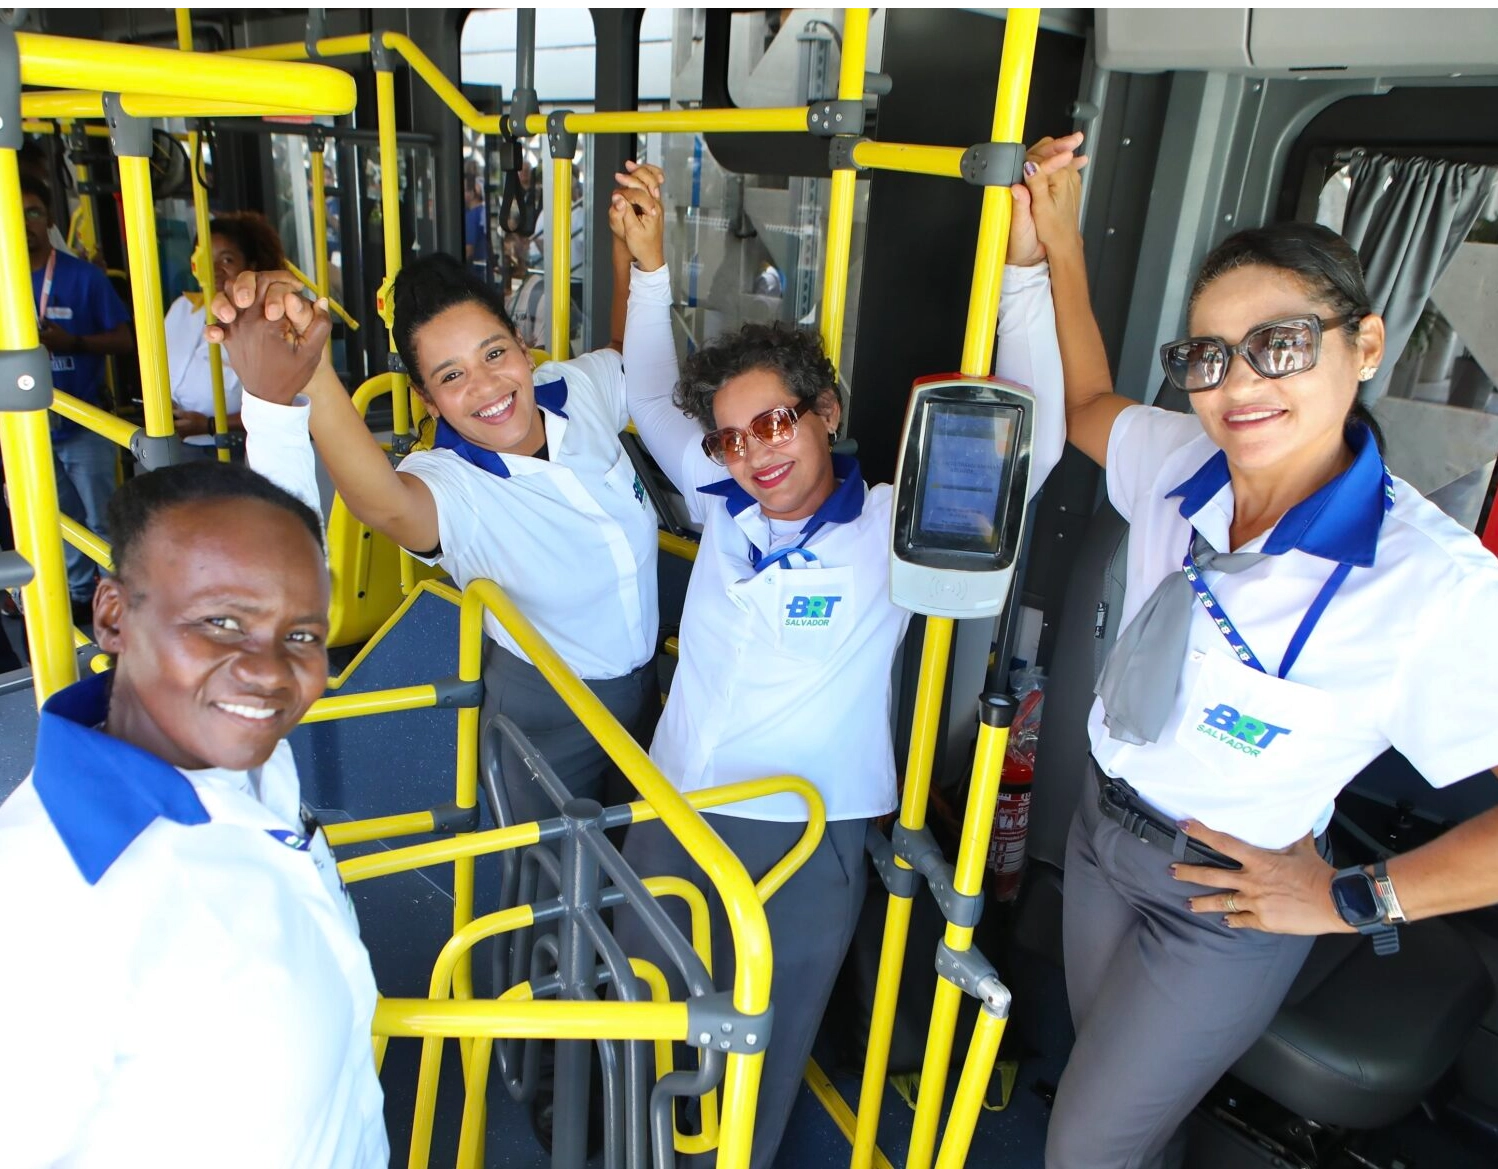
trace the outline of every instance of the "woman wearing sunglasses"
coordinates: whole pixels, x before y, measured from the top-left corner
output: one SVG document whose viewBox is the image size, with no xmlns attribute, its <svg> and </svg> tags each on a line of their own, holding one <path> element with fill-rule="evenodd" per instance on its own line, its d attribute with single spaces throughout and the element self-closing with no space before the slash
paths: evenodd
<svg viewBox="0 0 1498 1169">
<path fill-rule="evenodd" d="M 654 330 L 669 338 L 669 322 L 650 306 L 670 304 L 666 270 L 633 276 L 626 351 L 663 355 L 656 366 L 631 360 L 627 385 L 631 415 L 648 448 L 681 493 L 703 536 L 682 609 L 679 666 L 650 753 L 664 774 L 685 792 L 789 773 L 815 784 L 826 807 L 826 831 L 815 854 L 765 906 L 773 943 L 773 1039 L 763 1069 L 753 1148 L 755 1169 L 772 1165 L 816 1032 L 862 905 L 865 885 L 864 842 L 869 821 L 896 806 L 895 768 L 890 729 L 891 669 L 910 615 L 890 602 L 888 580 L 892 489 L 865 486 L 857 461 L 831 452 L 841 416 L 836 372 L 813 332 L 750 324 L 691 355 L 677 379 L 673 348 L 643 335 Z M 1032 489 L 1037 490 L 1062 453 L 1059 370 L 1048 298 L 1000 314 L 999 373 L 1043 394 L 1034 440 Z M 781 795 L 723 807 L 705 817 L 758 881 L 795 843 L 805 829 L 806 807 L 796 796 Z M 720 989 L 733 985 L 732 947 L 726 920 L 701 870 L 659 823 L 632 826 L 623 851 L 640 874 L 684 876 L 704 889 L 713 905 L 713 975 Z M 661 210 L 652 193 L 635 182 L 612 198 L 611 225 L 631 252 L 645 251 L 635 238 L 659 230 Z M 667 964 L 636 918 L 622 914 L 617 927 L 626 952 Z M 1018 224 L 1010 255 L 1035 243 Z"/>
<path fill-rule="evenodd" d="M 1192 414 L 1167 413 L 1116 394 L 1088 296 L 1078 224 L 1080 134 L 1033 147 L 1019 203 L 1027 203 L 1048 256 L 1065 377 L 1068 439 L 1105 468 L 1109 499 L 1131 525 L 1121 634 L 1099 680 L 1089 726 L 1099 797 L 1083 797 L 1072 827 L 1065 872 L 1065 969 L 1077 1040 L 1052 1111 L 1046 1162 L 1053 1169 L 1157 1165 L 1180 1122 L 1272 1019 L 1318 933 L 1361 931 L 1382 954 L 1397 945 L 1397 923 L 1498 901 L 1498 810 L 1485 813 L 1426 846 L 1369 870 L 1334 868 L 1323 844 L 1336 793 L 1391 744 L 1437 786 L 1451 784 L 1498 762 L 1498 679 L 1484 653 L 1498 601 L 1498 563 L 1474 538 L 1387 471 L 1357 388 L 1386 360 L 1383 322 L 1371 310 L 1356 254 L 1343 239 L 1318 225 L 1284 224 L 1238 233 L 1207 257 L 1191 291 L 1187 336 L 1160 351 L 1168 382 L 1190 395 Z"/>
</svg>

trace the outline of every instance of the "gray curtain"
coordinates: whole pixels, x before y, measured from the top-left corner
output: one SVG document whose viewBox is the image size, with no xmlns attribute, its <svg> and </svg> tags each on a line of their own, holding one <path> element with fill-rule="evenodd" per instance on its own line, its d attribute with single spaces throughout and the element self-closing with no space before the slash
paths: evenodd
<svg viewBox="0 0 1498 1169">
<path fill-rule="evenodd" d="M 1363 387 L 1363 400 L 1370 403 L 1384 396 L 1395 364 L 1413 332 L 1435 284 L 1466 237 L 1493 190 L 1498 168 L 1423 158 L 1397 158 L 1364 152 L 1353 161 L 1342 234 L 1357 249 L 1366 275 L 1372 306 L 1386 320 L 1387 350 L 1378 374 Z"/>
</svg>

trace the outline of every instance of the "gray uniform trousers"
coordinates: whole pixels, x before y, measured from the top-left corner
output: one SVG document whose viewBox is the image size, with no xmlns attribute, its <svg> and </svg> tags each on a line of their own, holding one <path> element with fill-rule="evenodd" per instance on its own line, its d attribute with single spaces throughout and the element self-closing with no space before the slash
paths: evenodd
<svg viewBox="0 0 1498 1169">
<path fill-rule="evenodd" d="M 753 1140 L 751 1169 L 768 1169 L 773 1165 L 820 1023 L 859 916 L 866 887 L 865 842 L 867 819 L 829 821 L 817 850 L 765 906 L 773 946 L 772 1029 L 761 1078 Z M 622 852 L 639 876 L 675 875 L 688 879 L 707 893 L 711 919 L 714 985 L 720 990 L 732 990 L 734 970 L 732 941 L 723 907 L 700 868 L 659 821 L 631 826 Z M 804 829 L 803 823 L 766 821 L 707 814 L 705 818 L 757 881 L 792 847 Z M 675 998 L 686 993 L 681 979 L 636 914 L 621 908 L 616 910 L 615 934 L 628 955 L 653 961 L 667 974 Z M 659 902 L 690 941 L 686 910 L 678 898 L 662 898 Z M 677 1157 L 682 1169 L 706 1169 L 716 1163 L 716 1154 Z"/>
<path fill-rule="evenodd" d="M 1089 783 L 1071 827 L 1066 856 L 1063 935 L 1068 993 L 1077 1040 L 1058 1088 L 1049 1127 L 1045 1161 L 1047 1169 L 1151 1169 L 1165 1163 L 1165 1150 L 1180 1124 L 1210 1088 L 1267 1028 L 1301 967 L 1314 939 L 1226 927 L 1218 914 L 1192 914 L 1187 898 L 1218 891 L 1173 880 L 1169 853 L 1132 836 L 1099 811 L 1095 791 Z"/>
<path fill-rule="evenodd" d="M 574 797 L 598 800 L 604 806 L 637 798 L 599 745 L 533 665 L 486 639 L 484 654 L 484 699 L 481 711 L 481 730 L 497 712 L 515 722 Z M 661 707 L 654 660 L 618 679 L 590 680 L 586 684 L 639 743 L 648 743 Z M 506 742 L 501 754 L 504 782 L 515 824 L 556 817 L 560 812 L 534 781 Z"/>
</svg>

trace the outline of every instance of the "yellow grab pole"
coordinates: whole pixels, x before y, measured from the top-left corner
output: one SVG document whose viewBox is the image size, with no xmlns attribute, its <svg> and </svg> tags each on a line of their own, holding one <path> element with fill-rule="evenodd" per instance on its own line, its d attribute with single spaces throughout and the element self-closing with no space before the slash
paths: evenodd
<svg viewBox="0 0 1498 1169">
<path fill-rule="evenodd" d="M 872 1011 L 851 1164 L 851 1169 L 867 1169 L 872 1164 L 912 906 L 912 898 L 890 894 L 874 1004 Z M 916 700 L 913 715 L 900 817 L 901 826 L 917 832 L 924 824 L 953 630 L 952 619 L 927 616 Z M 896 865 L 907 870 L 910 866 L 897 856 Z"/>
<path fill-rule="evenodd" d="M 330 297 L 329 276 L 329 262 L 327 240 L 327 221 L 325 163 L 324 143 L 320 133 L 311 144 L 311 197 L 313 220 L 314 271 L 314 290 L 318 297 Z M 331 333 L 325 347 L 330 356 L 332 351 Z"/>
<path fill-rule="evenodd" d="M 990 375 L 1002 272 L 1012 214 L 1012 192 L 1005 186 L 984 187 L 975 266 L 970 298 L 961 369 L 968 376 Z M 1008 9 L 991 139 L 997 142 L 1022 142 L 1040 9 Z"/>
<path fill-rule="evenodd" d="M 77 679 L 68 591 L 57 502 L 55 471 L 46 406 L 50 384 L 49 355 L 40 347 L 15 149 L 0 148 L 0 299 L 0 351 L 34 353 L 36 372 L 16 375 L 16 385 L 3 387 L 5 393 L 36 394 L 36 408 L 0 409 L 0 458 L 6 466 L 16 550 L 32 567 L 32 580 L 22 588 L 26 612 L 26 632 L 37 704 Z M 19 120 L 16 91 L 0 95 L 2 118 Z M 0 38 L 0 52 L 13 49 Z"/>
<path fill-rule="evenodd" d="M 980 705 L 981 718 L 958 858 L 954 866 L 953 892 L 970 899 L 980 895 L 992 820 L 1000 783 L 1000 775 L 1014 708 L 1010 699 L 986 696 Z M 943 1101 L 958 1010 L 965 991 L 946 977 L 938 979 L 921 1073 L 922 1089 L 918 1098 L 905 1169 L 926 1169 L 930 1164 Z M 944 941 L 950 950 L 960 953 L 971 949 L 972 927 L 947 923 Z"/>
<path fill-rule="evenodd" d="M 329 695 L 317 700 L 302 718 L 303 725 L 435 707 L 438 701 L 435 687 L 429 683 L 413 686 L 345 695 Z"/>
<path fill-rule="evenodd" d="M 961 161 L 965 152 L 962 148 L 881 142 L 866 140 L 855 144 L 852 151 L 852 160 L 860 166 L 875 170 L 930 175 L 939 177 L 962 178 Z"/>
<path fill-rule="evenodd" d="M 781 132 L 804 133 L 808 130 L 808 112 L 806 106 L 781 108 L 693 109 L 581 113 L 568 112 L 564 124 L 567 131 L 586 134 L 709 133 Z M 531 134 L 543 134 L 548 130 L 546 114 L 534 114 L 526 119 L 526 131 Z"/>
<path fill-rule="evenodd" d="M 979 1014 L 959 1081 L 950 1116 L 936 1163 L 936 1169 L 962 1169 L 966 1163 L 973 1135 L 987 1091 L 1007 1021 L 1007 996 L 1001 1013 L 986 1006 Z"/>
<path fill-rule="evenodd" d="M 162 438 L 174 434 L 162 307 L 162 293 L 149 157 L 122 154 L 118 159 L 126 225 L 126 237 L 146 432 L 148 438 Z"/>
<path fill-rule="evenodd" d="M 193 262 L 196 276 L 204 296 L 205 316 L 216 292 L 212 255 L 211 220 L 207 193 L 201 182 L 198 163 L 198 153 L 201 134 L 196 128 L 188 131 L 188 144 L 197 239 Z M 216 437 L 228 435 L 228 424 L 221 347 L 211 342 L 208 347 L 213 406 L 213 432 Z M 189 8 L 177 8 L 176 13 L 179 48 L 189 52 L 193 50 L 193 37 Z M 230 462 L 230 453 L 227 445 L 220 445 L 215 453 L 219 461 Z"/>
<path fill-rule="evenodd" d="M 549 226 L 550 244 L 548 258 L 547 282 L 550 301 L 550 353 L 554 360 L 567 360 L 570 355 L 571 231 L 572 205 L 573 158 L 569 157 L 552 157 L 552 188 L 547 195 L 551 219 Z"/>
<path fill-rule="evenodd" d="M 851 167 L 832 171 L 821 318 L 821 333 L 825 350 L 835 369 L 839 366 L 846 304 L 856 185 L 856 171 Z M 838 99 L 863 101 L 869 12 L 866 7 L 845 9 Z"/>
</svg>

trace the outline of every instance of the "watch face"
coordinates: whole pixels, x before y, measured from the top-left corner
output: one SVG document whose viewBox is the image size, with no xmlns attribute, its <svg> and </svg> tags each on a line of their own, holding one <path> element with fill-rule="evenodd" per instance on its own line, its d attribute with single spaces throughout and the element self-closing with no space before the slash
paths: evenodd
<svg viewBox="0 0 1498 1169">
<path fill-rule="evenodd" d="M 1339 914 L 1345 922 L 1355 927 L 1361 927 L 1381 920 L 1383 913 L 1372 879 L 1360 870 L 1346 875 L 1339 876 L 1332 882 L 1332 895 Z"/>
</svg>

